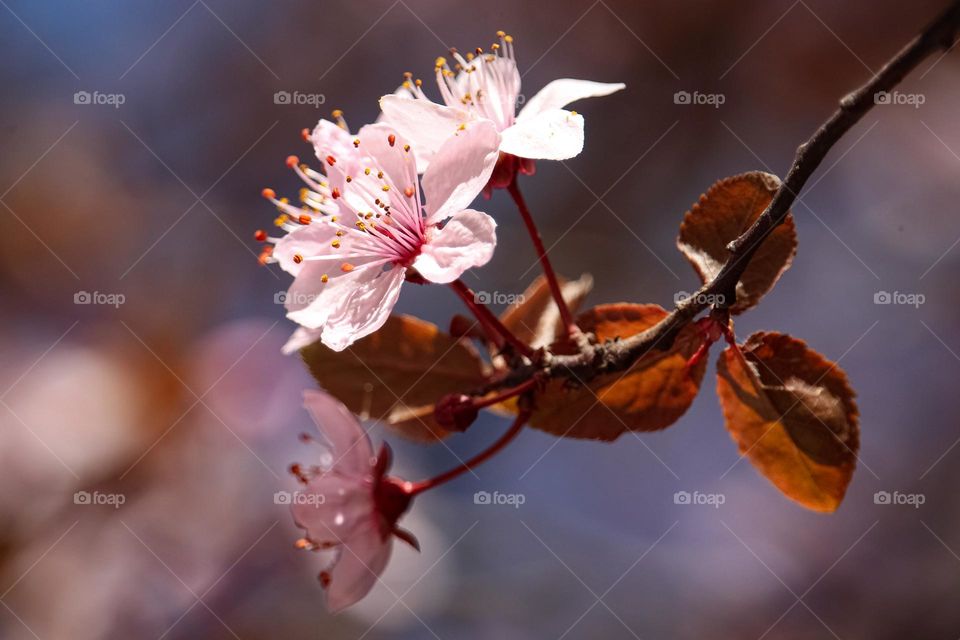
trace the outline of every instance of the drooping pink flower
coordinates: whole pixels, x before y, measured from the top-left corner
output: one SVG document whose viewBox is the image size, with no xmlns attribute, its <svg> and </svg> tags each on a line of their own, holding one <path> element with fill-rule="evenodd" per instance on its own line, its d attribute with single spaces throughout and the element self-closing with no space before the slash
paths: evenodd
<svg viewBox="0 0 960 640">
<path fill-rule="evenodd" d="M 427 282 L 452 283 L 466 270 L 489 262 L 496 244 L 495 223 L 487 214 L 467 208 L 487 183 L 497 161 L 500 136 L 493 123 L 479 119 L 463 126 L 439 147 L 430 170 L 418 181 L 413 145 L 386 124 L 367 125 L 345 145 L 341 133 L 314 131 L 312 138 L 326 167 L 326 176 L 300 166 L 296 157 L 287 160 L 309 187 L 300 195 L 310 213 L 277 199 L 271 189 L 264 194 L 283 211 L 282 225 L 289 233 L 276 241 L 270 258 L 295 277 L 284 302 L 290 319 L 315 333 L 329 347 L 339 351 L 381 327 L 391 312 L 409 268 L 414 268 Z M 421 202 L 421 184 L 425 202 Z"/>
<path fill-rule="evenodd" d="M 436 104 L 425 95 L 420 80 L 407 79 L 395 94 L 382 97 L 380 101 L 384 120 L 415 144 L 419 171 L 426 170 L 441 145 L 462 123 L 479 118 L 493 122 L 502 135 L 500 150 L 504 155 L 501 161 L 532 174 L 533 162 L 519 163 L 515 159 L 568 159 L 582 152 L 584 137 L 584 121 L 582 116 L 563 107 L 582 98 L 608 95 L 624 88 L 623 83 L 603 83 L 572 79 L 555 79 L 526 102 L 520 112 L 516 112 L 521 95 L 521 80 L 515 60 L 512 37 L 498 31 L 499 43 L 493 45 L 491 53 L 478 50 L 465 56 L 453 51 L 456 63 L 452 70 L 444 57 L 438 58 L 435 65 L 436 78 L 444 104 Z"/>
<path fill-rule="evenodd" d="M 303 468 L 295 464 L 292 469 L 306 486 L 293 497 L 292 513 L 297 525 L 305 530 L 305 537 L 298 542 L 298 547 L 318 552 L 329 561 L 318 576 L 325 590 L 328 609 L 336 612 L 362 599 L 376 583 L 387 565 L 392 550 L 393 538 L 398 537 L 419 549 L 416 539 L 408 532 L 397 527 L 397 522 L 411 503 L 410 483 L 386 475 L 391 461 L 390 449 L 385 445 L 375 457 L 371 442 L 358 420 L 337 400 L 320 391 L 305 391 L 304 397 L 305 406 L 321 432 L 328 447 L 325 464 Z"/>
</svg>

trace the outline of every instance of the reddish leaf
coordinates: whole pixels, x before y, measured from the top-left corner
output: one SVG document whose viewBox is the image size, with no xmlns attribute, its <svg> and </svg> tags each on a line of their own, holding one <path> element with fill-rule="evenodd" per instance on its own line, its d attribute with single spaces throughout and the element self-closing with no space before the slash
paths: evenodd
<svg viewBox="0 0 960 640">
<path fill-rule="evenodd" d="M 558 436 L 612 441 L 626 431 L 651 431 L 665 428 L 677 420 L 687 409 L 697 394 L 705 369 L 705 360 L 687 371 L 686 363 L 700 345 L 700 336 L 695 327 L 689 325 L 680 332 L 671 348 L 664 351 L 654 350 L 637 361 L 629 370 L 601 376 L 582 386 L 553 379 L 536 399 L 536 407 L 530 421 L 531 425 Z M 584 331 L 594 333 L 602 341 L 632 335 L 653 326 L 669 314 L 660 306 L 621 303 L 595 307 L 579 317 L 577 322 Z M 557 345 L 558 352 L 564 345 Z"/>
<path fill-rule="evenodd" d="M 677 245 L 705 283 L 714 279 L 730 255 L 727 245 L 749 228 L 768 206 L 780 184 L 780 179 L 771 174 L 755 171 L 727 178 L 714 184 L 686 214 L 680 228 Z M 788 213 L 785 221 L 773 231 L 757 250 L 738 283 L 736 304 L 730 306 L 733 313 L 739 313 L 755 305 L 775 284 L 784 271 L 789 267 L 796 252 L 797 240 L 792 214 Z"/>
<path fill-rule="evenodd" d="M 414 440 L 435 441 L 451 434 L 433 421 L 432 408 L 434 403 L 448 393 L 468 391 L 482 385 L 486 377 L 484 364 L 470 342 L 448 336 L 431 323 L 409 316 L 395 315 L 377 332 L 358 341 L 342 352 L 336 352 L 317 342 L 301 350 L 302 358 L 321 387 L 339 399 L 353 412 L 384 422 L 401 434 Z"/>
<path fill-rule="evenodd" d="M 806 346 L 804 342 L 783 334 L 762 332 L 751 335 L 742 347 L 742 358 L 732 346 L 725 349 L 718 362 L 718 392 L 727 428 L 739 447 L 741 454 L 746 455 L 757 469 L 785 494 L 805 507 L 819 511 L 832 512 L 840 505 L 854 470 L 859 440 L 858 411 L 845 372 Z"/>
</svg>

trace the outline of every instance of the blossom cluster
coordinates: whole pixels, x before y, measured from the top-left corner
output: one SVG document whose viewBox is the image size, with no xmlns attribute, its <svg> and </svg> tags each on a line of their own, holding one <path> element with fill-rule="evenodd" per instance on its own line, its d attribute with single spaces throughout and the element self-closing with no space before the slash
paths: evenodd
<svg viewBox="0 0 960 640">
<path fill-rule="evenodd" d="M 268 243 L 262 259 L 276 263 L 295 278 L 286 298 L 287 317 L 303 327 L 288 347 L 289 352 L 316 339 L 338 351 L 382 327 L 412 270 L 429 283 L 452 283 L 468 269 L 484 265 L 491 259 L 496 243 L 496 223 L 488 214 L 468 208 L 482 191 L 505 187 L 520 173 L 533 174 L 536 159 L 564 160 L 580 154 L 584 140 L 584 116 L 563 107 L 582 98 L 607 95 L 624 88 L 623 84 L 570 79 L 553 80 L 517 110 L 521 86 L 511 37 L 501 32 L 490 52 L 452 53 L 455 63 L 452 69 L 445 58 L 435 60 L 435 74 L 443 104 L 427 98 L 422 81 L 408 74 L 397 91 L 380 99 L 382 114 L 378 122 L 351 134 L 340 112 L 334 112 L 335 122 L 323 120 L 304 135 L 322 166 L 322 173 L 309 168 L 293 155 L 286 161 L 304 183 L 298 207 L 267 189 L 262 192 L 281 212 L 275 223 L 287 234 L 274 239 L 259 231 L 258 237 Z"/>
<path fill-rule="evenodd" d="M 584 141 L 584 117 L 564 107 L 583 98 L 607 95 L 625 88 L 623 84 L 570 79 L 553 80 L 518 109 L 522 94 L 512 37 L 501 32 L 489 51 L 451 52 L 452 62 L 437 57 L 434 69 L 441 102 L 430 100 L 421 80 L 408 73 L 398 90 L 380 99 L 381 117 L 351 134 L 340 111 L 302 133 L 320 164 L 320 172 L 290 155 L 286 163 L 304 183 L 297 206 L 268 188 L 262 194 L 280 210 L 275 224 L 285 234 L 271 238 L 262 230 L 255 235 L 264 245 L 261 262 L 277 264 L 294 278 L 285 300 L 287 317 L 300 326 L 284 348 L 291 353 L 317 341 L 338 352 L 380 329 L 387 321 L 405 282 L 451 284 L 463 293 L 460 275 L 491 260 L 496 246 L 496 223 L 490 215 L 470 207 L 482 192 L 488 199 L 495 189 L 514 187 L 518 174 L 533 175 L 536 160 L 564 160 L 580 154 Z M 457 476 L 501 447 L 523 426 L 523 414 L 495 446 L 456 470 L 415 484 L 389 476 L 390 450 L 385 444 L 377 454 L 358 420 L 344 405 L 322 392 L 307 391 L 304 404 L 322 432 L 327 450 L 322 464 L 291 468 L 313 499 L 293 501 L 293 517 L 306 534 L 297 546 L 318 552 L 325 560 L 320 577 L 331 611 L 354 604 L 372 588 L 389 559 L 393 537 L 417 546 L 416 538 L 396 525 L 415 495 Z M 454 425 L 473 409 L 467 399 L 444 407 Z M 497 321 L 472 305 L 482 324 Z M 552 278 L 545 255 L 540 257 Z"/>
</svg>

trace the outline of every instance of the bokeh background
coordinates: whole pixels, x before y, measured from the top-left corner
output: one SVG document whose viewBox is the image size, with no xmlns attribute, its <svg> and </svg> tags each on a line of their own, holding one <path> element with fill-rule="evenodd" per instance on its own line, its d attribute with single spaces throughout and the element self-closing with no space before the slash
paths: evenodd
<svg viewBox="0 0 960 640">
<path fill-rule="evenodd" d="M 513 33 L 527 96 L 557 76 L 627 82 L 625 92 L 575 105 L 587 120 L 583 155 L 563 163 L 543 163 L 523 185 L 559 272 L 596 277 L 591 302 L 640 301 L 671 305 L 675 292 L 694 289 L 696 277 L 673 246 L 681 215 L 714 180 L 749 169 L 785 173 L 797 145 L 829 114 L 839 97 L 863 81 L 942 8 L 943 1 L 568 1 L 552 3 L 374 0 L 361 2 L 182 0 L 162 2 L 1 0 L 0 21 L 0 402 L 0 637 L 5 639 L 192 638 L 956 638 L 960 633 L 960 512 L 957 508 L 960 321 L 956 300 L 960 229 L 960 52 L 927 62 L 899 88 L 924 104 L 879 105 L 833 151 L 794 208 L 801 246 L 793 267 L 759 307 L 737 321 L 739 334 L 774 328 L 801 337 L 845 369 L 857 390 L 862 416 L 861 459 L 845 502 L 834 516 L 810 513 L 784 498 L 743 460 L 723 427 L 710 372 L 696 404 L 672 429 L 604 444 L 564 441 L 531 430 L 478 473 L 422 497 L 404 522 L 424 544 L 421 556 L 399 545 L 384 581 L 364 602 L 336 618 L 325 613 L 314 558 L 292 547 L 299 534 L 273 493 L 296 486 L 285 467 L 310 456 L 295 437 L 310 426 L 299 396 L 312 383 L 297 359 L 279 353 L 292 328 L 274 297 L 289 284 L 284 273 L 257 265 L 253 229 L 269 226 L 274 212 L 258 195 L 264 185 L 294 195 L 297 181 L 282 163 L 289 153 L 309 154 L 298 133 L 339 107 L 354 128 L 377 117 L 377 97 L 394 89 L 407 69 L 423 77 L 432 92 L 432 61 L 451 47 L 489 46 L 497 28 Z M 476 273 L 486 290 L 518 294 L 536 275 L 533 252 L 507 196 L 500 192 L 482 206 L 499 220 L 500 248 L 492 263 Z M 444 469 L 483 446 L 507 425 L 488 416 L 446 445 L 425 448 L 393 438 L 400 475 L 416 478 Z M 398 307 L 444 326 L 459 304 L 447 290 L 409 287 Z M 524 494 L 520 508 L 475 505 L 472 494 L 481 490 Z M 674 504 L 677 490 L 723 494 L 721 508 Z M 878 490 L 923 495 L 920 507 L 875 504 Z M 924 294 L 921 306 L 874 304 L 879 291 Z M 723 95 L 721 106 L 675 104 L 677 91 Z M 316 105 L 275 104 L 278 90 L 320 96 Z M 77 491 L 123 497 L 121 504 L 77 504 Z M 74 94 L 122 95 L 117 104 L 76 104 Z M 104 304 L 75 304 L 80 292 L 97 293 Z"/>
</svg>

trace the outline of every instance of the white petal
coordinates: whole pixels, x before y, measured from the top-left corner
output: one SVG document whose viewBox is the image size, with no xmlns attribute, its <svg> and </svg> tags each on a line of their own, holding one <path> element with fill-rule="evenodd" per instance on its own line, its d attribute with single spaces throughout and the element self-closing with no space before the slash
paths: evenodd
<svg viewBox="0 0 960 640">
<path fill-rule="evenodd" d="M 343 156 L 356 155 L 352 144 L 353 138 L 350 133 L 338 125 L 327 120 L 321 119 L 311 133 L 310 138 L 316 156 L 321 162 L 325 162 L 326 156 L 331 155 L 338 158 Z"/>
<path fill-rule="evenodd" d="M 346 175 L 354 175 L 362 169 L 369 161 L 361 151 L 354 146 L 353 142 L 356 137 L 351 135 L 347 130 L 340 126 L 327 120 L 320 120 L 311 134 L 311 141 L 314 147 L 315 154 L 320 162 L 327 177 L 326 181 L 331 188 L 335 187 L 343 191 L 345 184 L 344 179 Z M 331 167 L 327 161 L 328 156 L 335 158 L 336 164 Z"/>
<path fill-rule="evenodd" d="M 312 344 L 320 339 L 321 330 L 317 329 L 308 329 L 304 327 L 298 327 L 288 339 L 286 343 L 282 346 L 281 352 L 285 355 L 290 355 Z"/>
<path fill-rule="evenodd" d="M 584 98 L 605 96 L 626 88 L 623 83 L 603 83 L 584 80 L 570 79 L 558 79 L 549 83 L 528 101 L 521 111 L 517 118 L 518 122 L 548 110 L 562 108 L 573 102 Z"/>
<path fill-rule="evenodd" d="M 333 240 L 337 238 L 336 234 L 337 228 L 332 225 L 323 223 L 322 219 L 315 223 L 297 227 L 278 240 L 274 247 L 272 255 L 284 271 L 296 276 L 304 269 L 307 263 L 302 261 L 298 263 L 293 259 L 297 255 L 303 257 L 310 256 L 325 255 L 331 252 Z"/>
<path fill-rule="evenodd" d="M 385 323 L 397 301 L 405 276 L 406 268 L 394 267 L 387 271 L 381 271 L 379 267 L 370 267 L 371 271 L 380 271 L 375 277 L 362 280 L 347 290 L 343 287 L 337 292 L 338 298 L 326 319 L 321 337 L 324 344 L 335 351 L 341 351 L 357 340 L 374 332 Z"/>
<path fill-rule="evenodd" d="M 400 99 L 415 99 L 416 97 L 412 90 L 402 84 L 390 95 L 392 95 Z M 375 121 L 376 124 L 383 123 L 388 123 L 384 113 L 381 111 Z"/>
<path fill-rule="evenodd" d="M 468 124 L 465 129 L 447 140 L 436 154 L 422 181 L 426 207 L 429 212 L 428 223 L 436 223 L 467 207 L 483 189 L 489 179 L 498 159 L 501 138 L 494 124 L 488 120 L 477 120 Z"/>
<path fill-rule="evenodd" d="M 361 301 L 367 302 L 366 296 L 375 293 L 376 288 L 383 284 L 384 274 L 380 265 L 364 266 L 357 266 L 350 273 L 343 273 L 340 269 L 340 262 L 322 261 L 305 261 L 306 266 L 302 269 L 287 292 L 285 303 L 288 318 L 309 329 L 323 329 L 332 315 L 343 315 L 344 306 Z M 328 275 L 328 282 L 323 282 L 323 275 Z"/>
<path fill-rule="evenodd" d="M 553 109 L 541 113 L 516 124 L 502 133 L 501 150 L 522 158 L 562 160 L 574 157 L 582 151 L 584 139 L 584 122 L 582 116 L 562 109 Z"/>
<path fill-rule="evenodd" d="M 412 153 L 403 149 L 410 143 L 404 136 L 387 124 L 382 123 L 363 126 L 358 135 L 360 142 L 359 148 L 363 153 L 371 158 L 373 164 L 378 170 L 382 170 L 393 184 L 400 189 L 416 186 L 417 176 L 417 167 Z M 394 145 L 389 144 L 390 135 L 394 135 Z"/>
<path fill-rule="evenodd" d="M 327 273 L 329 266 L 316 262 L 305 262 L 287 292 L 284 303 L 287 311 L 287 317 L 305 327 L 312 329 L 318 329 L 322 327 L 331 309 L 330 305 L 324 304 L 323 295 L 329 291 L 331 282 L 335 290 L 338 285 L 336 281 L 344 281 L 350 273 L 331 280 L 327 283 L 323 283 L 322 279 Z"/>
<path fill-rule="evenodd" d="M 456 132 L 459 125 L 467 121 L 471 116 L 464 111 L 436 104 L 427 100 L 403 98 L 395 95 L 386 95 L 379 100 L 385 122 L 395 128 L 398 133 L 409 140 L 415 155 L 419 173 L 424 172 L 443 143 Z"/>
<path fill-rule="evenodd" d="M 428 231 L 427 241 L 413 264 L 423 277 L 435 283 L 449 283 L 457 279 L 468 269 L 486 264 L 492 256 L 496 245 L 496 222 L 487 214 L 469 209 L 457 213 L 440 229 L 433 228 Z"/>
</svg>

